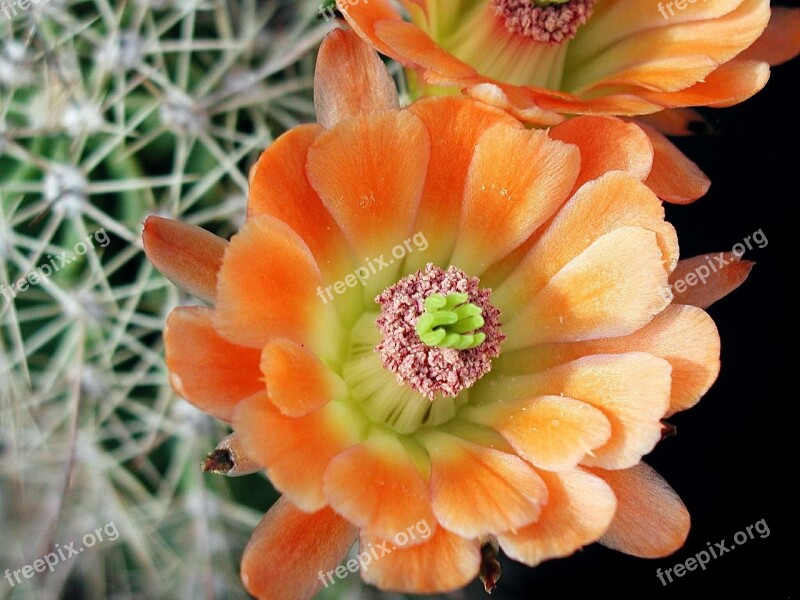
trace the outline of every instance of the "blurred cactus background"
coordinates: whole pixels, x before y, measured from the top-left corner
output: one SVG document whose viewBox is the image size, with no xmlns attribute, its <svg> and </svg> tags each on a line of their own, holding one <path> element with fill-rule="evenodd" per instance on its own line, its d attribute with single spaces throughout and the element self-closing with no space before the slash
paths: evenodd
<svg viewBox="0 0 800 600">
<path fill-rule="evenodd" d="M 248 169 L 273 139 L 295 124 L 314 120 L 312 94 L 315 48 L 333 24 L 320 17 L 316 3 L 269 0 L 40 0 L 22 11 L 16 3 L 0 2 L 0 283 L 6 294 L 0 298 L 0 565 L 12 571 L 74 541 L 112 522 L 120 534 L 18 584 L 0 578 L 0 597 L 17 600 L 165 598 L 176 599 L 247 598 L 237 575 L 242 547 L 275 494 L 261 474 L 237 480 L 202 473 L 198 463 L 228 431 L 220 424 L 174 396 L 165 378 L 161 334 L 165 317 L 174 305 L 191 302 L 155 272 L 143 255 L 140 236 L 143 219 L 150 213 L 179 218 L 229 238 L 245 217 Z M 42 265 L 59 265 L 61 255 L 72 262 L 13 297 L 9 287 Z M 84 253 L 81 242 L 91 239 L 95 247 Z M 336 594 L 346 593 L 351 584 L 342 584 Z"/>
</svg>

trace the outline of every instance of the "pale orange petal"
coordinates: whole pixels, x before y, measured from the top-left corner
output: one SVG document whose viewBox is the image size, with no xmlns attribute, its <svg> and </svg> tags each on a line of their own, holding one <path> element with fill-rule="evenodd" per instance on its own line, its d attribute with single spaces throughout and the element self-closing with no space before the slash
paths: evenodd
<svg viewBox="0 0 800 600">
<path fill-rule="evenodd" d="M 662 250 L 664 267 L 671 272 L 678 263 L 679 252 L 677 236 L 673 227 L 664 220 L 665 214 L 663 205 L 651 190 L 627 173 L 610 172 L 584 185 L 564 206 L 526 255 L 519 260 L 515 270 L 501 285 L 494 285 L 493 302 L 507 315 L 512 315 L 566 265 L 580 255 L 592 242 L 622 226 L 637 226 L 656 232 L 658 245 Z"/>
<path fill-rule="evenodd" d="M 634 46 L 607 56 L 603 60 L 576 72 L 567 79 L 570 90 L 581 95 L 598 95 L 610 89 L 626 86 L 637 86 L 649 91 L 666 94 L 682 90 L 707 77 L 719 64 L 710 57 L 700 53 L 675 56 L 660 56 L 642 54 L 645 47 L 652 47 L 651 44 L 664 43 L 660 40 L 653 42 L 647 40 L 635 45 L 622 43 L 621 46 Z M 639 56 L 632 57 L 630 64 L 624 60 L 630 52 L 640 52 Z M 607 64 L 616 66 L 618 70 L 612 71 L 610 67 L 606 68 Z"/>
<path fill-rule="evenodd" d="M 603 235 L 556 273 L 526 306 L 511 316 L 507 316 L 505 350 L 509 351 L 544 343 L 586 340 L 627 335 L 644 326 L 670 303 L 671 296 L 667 283 L 667 274 L 656 234 L 639 227 L 625 226 Z"/>
<path fill-rule="evenodd" d="M 493 370 L 495 374 L 510 375 L 541 371 L 591 354 L 615 354 L 631 352 L 645 352 L 667 360 L 672 367 L 672 386 L 668 415 L 693 407 L 708 390 L 717 378 L 720 368 L 720 338 L 715 324 L 708 314 L 696 307 L 672 304 L 647 325 L 629 336 L 563 344 L 544 345 L 511 354 L 505 354 L 495 361 Z"/>
<path fill-rule="evenodd" d="M 293 418 L 282 415 L 271 402 L 267 393 L 260 393 L 241 402 L 234 416 L 233 427 L 243 447 L 251 458 L 266 468 L 270 481 L 295 505 L 306 511 L 314 511 L 326 506 L 327 502 L 323 492 L 323 475 L 332 459 L 361 441 L 364 426 L 355 413 L 337 402 L 330 403 L 318 410 L 300 418 Z"/>
<path fill-rule="evenodd" d="M 428 262 L 443 264 L 449 260 L 455 243 L 456 231 L 452 216 L 460 213 L 468 171 L 477 142 L 483 132 L 493 125 L 500 123 L 519 128 L 524 126 L 502 111 L 456 95 L 419 100 L 408 108 L 421 119 L 430 133 L 431 145 L 431 158 L 424 189 L 414 230 L 423 233 L 428 240 L 437 240 L 434 244 L 424 252 L 409 255 L 407 271 L 423 267 Z"/>
<path fill-rule="evenodd" d="M 567 198 L 577 178 L 580 167 L 580 157 L 576 147 L 551 139 L 542 130 L 521 130 L 507 125 L 496 125 L 480 136 L 468 174 L 458 236 L 452 262 L 456 266 L 476 275 L 513 250 L 554 214 Z M 509 156 L 524 157 L 524 160 L 509 160 Z"/>
<path fill-rule="evenodd" d="M 436 522 L 430 503 L 430 493 L 425 481 L 403 445 L 395 436 L 373 431 L 367 440 L 335 458 L 331 463 L 324 475 L 324 492 L 332 507 L 370 535 L 384 539 L 391 539 L 398 533 L 420 521 L 425 521 L 434 527 Z"/>
<path fill-rule="evenodd" d="M 156 268 L 168 279 L 184 291 L 212 305 L 216 299 L 217 273 L 221 266 L 224 253 L 228 242 L 196 226 L 156 216 L 149 216 L 144 223 L 143 240 L 145 253 Z"/>
<path fill-rule="evenodd" d="M 678 304 L 692 305 L 702 308 L 707 308 L 734 291 L 745 282 L 755 264 L 751 261 L 741 260 L 732 252 L 722 252 L 681 260 L 670 278 L 670 282 L 675 297 L 674 302 Z"/>
<path fill-rule="evenodd" d="M 711 182 L 695 163 L 688 158 L 673 144 L 665 136 L 654 129 L 643 125 L 644 130 L 650 139 L 654 149 L 654 158 L 653 169 L 645 182 L 659 197 L 668 202 L 679 204 L 688 204 L 703 196 L 708 192 Z"/>
<path fill-rule="evenodd" d="M 672 305 L 641 330 L 626 338 L 598 342 L 597 352 L 628 352 L 636 350 L 647 352 L 667 360 L 672 367 L 672 384 L 670 406 L 666 416 L 693 407 L 715 382 L 720 370 L 720 340 L 716 325 L 706 312 L 692 307 Z"/>
<path fill-rule="evenodd" d="M 541 108 L 533 98 L 522 90 L 513 86 L 503 86 L 493 82 L 481 82 L 464 88 L 465 93 L 472 98 L 506 111 L 522 121 L 542 126 L 556 125 L 564 121 L 565 117 L 555 112 Z"/>
<path fill-rule="evenodd" d="M 549 500 L 537 522 L 517 532 L 500 535 L 498 539 L 503 550 L 510 558 L 531 566 L 535 566 L 548 559 L 564 557 L 597 540 L 607 529 L 613 517 L 616 507 L 616 500 L 610 487 L 600 478 L 579 470 L 562 473 L 541 472 L 549 492 Z"/>
<path fill-rule="evenodd" d="M 427 130 L 419 118 L 408 111 L 398 111 L 351 119 L 322 134 L 309 151 L 307 169 L 310 181 L 341 228 L 358 257 L 376 258 L 411 236 L 429 163 L 430 141 Z M 399 264 L 393 269 L 385 269 L 372 279 L 390 279 Z"/>
<path fill-rule="evenodd" d="M 612 117 L 579 117 L 568 120 L 550 130 L 550 137 L 578 146 L 581 153 L 581 172 L 575 187 L 578 187 L 589 181 L 596 179 L 610 171 L 625 171 L 640 180 L 645 180 L 649 174 L 653 164 L 653 151 L 651 143 L 645 133 L 637 126 Z"/>
<path fill-rule="evenodd" d="M 744 0 L 733 10 L 711 22 L 699 20 L 681 22 L 677 20 L 621 38 L 617 43 L 606 45 L 604 50 L 583 56 L 588 59 L 583 64 L 577 55 L 570 56 L 574 64 L 581 64 L 579 68 L 570 71 L 564 82 L 565 89 L 572 91 L 592 89 L 604 84 L 616 86 L 630 85 L 645 89 L 667 92 L 681 91 L 702 80 L 719 66 L 731 60 L 757 40 L 768 24 L 770 12 L 768 0 Z M 597 32 L 598 22 L 593 19 L 590 30 Z M 586 53 L 585 45 L 578 43 L 578 51 Z M 648 10 L 638 5 L 634 10 L 643 11 Z"/>
<path fill-rule="evenodd" d="M 720 66 L 703 80 L 682 91 L 669 93 L 643 92 L 644 97 L 668 107 L 695 106 L 706 106 L 718 108 L 729 107 L 749 99 L 765 87 L 770 77 L 770 70 L 768 64 L 764 62 L 742 60 L 738 58 Z"/>
<path fill-rule="evenodd" d="M 538 518 L 542 505 L 547 502 L 547 489 L 533 468 L 518 456 L 469 442 L 448 434 L 430 432 L 422 438 L 422 442 L 429 451 L 431 462 L 431 489 L 433 512 L 443 527 L 467 539 L 514 530 L 530 524 Z"/>
<path fill-rule="evenodd" d="M 617 469 L 627 467 L 639 461 L 641 457 L 649 453 L 661 439 L 662 429 L 661 420 L 668 410 L 671 384 L 671 367 L 666 360 L 643 353 L 630 353 L 613 356 L 605 355 L 584 358 L 564 366 L 559 374 L 567 378 L 563 387 L 566 395 L 589 403 L 603 411 L 611 423 L 612 432 L 611 439 L 585 459 L 584 464 Z"/>
<path fill-rule="evenodd" d="M 171 385 L 179 395 L 204 411 L 226 421 L 232 420 L 234 410 L 240 401 L 265 388 L 259 369 L 259 351 L 235 345 L 222 338 L 212 327 L 213 311 L 202 307 L 178 307 L 169 315 L 164 330 L 166 361 Z"/>
<path fill-rule="evenodd" d="M 248 216 L 270 215 L 289 225 L 306 243 L 314 256 L 319 267 L 330 279 L 338 280 L 341 273 L 352 271 L 352 262 L 346 242 L 340 230 L 309 182 L 305 168 L 309 148 L 323 131 L 319 125 L 301 125 L 280 136 L 260 157 L 251 174 Z"/>
<path fill-rule="evenodd" d="M 412 23 L 392 19 L 375 23 L 375 32 L 378 39 L 390 49 L 390 55 L 396 56 L 404 65 L 423 70 L 427 81 L 435 85 L 446 85 L 477 78 L 478 74 L 473 68 L 443 49 L 432 40 L 429 35 Z"/>
<path fill-rule="evenodd" d="M 606 468 L 619 469 L 633 466 L 660 441 L 662 432 L 661 420 L 669 408 L 671 377 L 671 366 L 666 360 L 644 353 L 632 352 L 627 354 L 605 355 L 592 355 L 534 374 L 511 376 L 494 376 L 488 383 L 478 382 L 471 392 L 471 399 L 477 404 L 553 395 L 561 395 L 585 402 L 601 410 L 611 423 L 611 437 L 607 443 L 589 454 L 583 463 Z"/>
<path fill-rule="evenodd" d="M 315 74 L 314 97 L 318 122 L 324 127 L 329 128 L 342 121 L 359 115 L 380 112 L 399 108 L 399 101 L 395 84 L 377 53 L 364 42 L 354 32 L 337 29 L 330 33 L 320 46 Z"/>
<path fill-rule="evenodd" d="M 439 526 L 424 543 L 397 547 L 393 544 L 386 545 L 382 540 L 362 534 L 360 547 L 361 557 L 367 552 L 378 558 L 362 570 L 362 576 L 365 582 L 376 586 L 382 590 L 416 594 L 427 594 L 444 593 L 457 590 L 465 586 L 477 577 L 480 564 L 480 548 L 477 541 L 464 539 Z"/>
<path fill-rule="evenodd" d="M 347 20 L 349 24 L 360 36 L 371 44 L 381 53 L 396 59 L 401 59 L 387 45 L 378 38 L 375 29 L 376 23 L 387 20 L 401 20 L 402 18 L 389 0 L 371 0 L 367 2 L 360 1 L 353 3 L 348 0 L 336 0 L 337 6 Z"/>
<path fill-rule="evenodd" d="M 509 442 L 516 452 L 536 467 L 550 471 L 565 471 L 573 469 L 591 451 L 605 444 L 611 438 L 611 424 L 602 411 L 584 402 L 561 396 L 543 396 L 516 400 L 502 400 L 477 407 L 467 407 L 461 412 L 472 421 L 484 424 L 496 430 Z"/>
<path fill-rule="evenodd" d="M 324 509 L 312 514 L 301 512 L 284 498 L 280 498 L 264 517 L 254 532 L 244 552 L 241 568 L 242 581 L 248 592 L 260 600 L 309 600 L 324 586 L 324 577 L 318 576 L 336 567 L 356 540 L 358 531 L 330 509 Z"/>
<path fill-rule="evenodd" d="M 744 0 L 705 0 L 689 5 L 687 10 L 671 9 L 665 6 L 669 3 L 661 0 L 636 0 L 630 1 L 600 2 L 596 5 L 590 23 L 580 30 L 571 58 L 578 64 L 597 54 L 616 43 L 636 34 L 693 21 L 704 22 L 710 30 L 715 20 L 731 13 L 742 4 Z"/>
<path fill-rule="evenodd" d="M 282 339 L 271 342 L 263 351 L 261 359 L 261 366 L 269 391 L 270 401 L 284 414 L 291 417 L 303 416 L 320 408 L 330 401 L 345 397 L 347 393 L 347 387 L 340 377 L 328 367 L 315 355 L 307 349 L 293 341 Z"/>
<path fill-rule="evenodd" d="M 594 473 L 605 480 L 613 490 L 617 500 L 617 511 L 609 528 L 600 540 L 604 546 L 641 558 L 657 558 L 672 554 L 684 544 L 690 528 L 690 516 L 679 496 L 659 474 L 646 464 L 641 463 L 629 469 L 610 471 L 595 469 Z"/>
<path fill-rule="evenodd" d="M 756 42 L 741 54 L 738 58 L 749 60 L 763 61 L 775 66 L 795 58 L 800 52 L 800 9 L 780 6 L 772 6 L 770 22 L 766 30 Z"/>
<path fill-rule="evenodd" d="M 318 268 L 310 251 L 302 239 L 283 222 L 266 215 L 249 218 L 231 242 L 218 277 L 218 305 L 215 314 L 215 326 L 222 335 L 235 343 L 261 349 L 274 338 L 288 338 L 304 344 L 326 356 L 333 353 L 337 342 L 337 318 L 332 306 L 323 303 L 318 294 L 323 282 Z"/>
<path fill-rule="evenodd" d="M 544 95 L 538 89 L 532 94 L 540 109 L 554 111 L 560 111 L 567 114 L 594 115 L 610 115 L 633 116 L 653 113 L 663 109 L 663 105 L 646 100 L 641 97 L 639 88 L 624 88 L 632 90 L 628 92 L 616 92 L 617 88 L 609 90 L 603 90 L 608 95 L 599 95 L 599 91 L 590 98 L 585 100 L 573 95 L 567 98 L 555 98 Z"/>
</svg>

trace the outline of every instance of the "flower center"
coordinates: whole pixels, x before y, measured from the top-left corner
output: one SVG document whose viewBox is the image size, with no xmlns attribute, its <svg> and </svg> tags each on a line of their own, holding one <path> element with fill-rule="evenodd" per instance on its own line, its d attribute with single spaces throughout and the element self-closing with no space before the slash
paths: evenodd
<svg viewBox="0 0 800 600">
<path fill-rule="evenodd" d="M 532 38 L 538 42 L 557 45 L 574 38 L 579 27 L 587 22 L 591 15 L 596 0 L 491 0 L 496 13 L 504 19 L 506 27 L 510 32 Z"/>
<path fill-rule="evenodd" d="M 421 341 L 427 345 L 445 348 L 454 348 L 458 350 L 465 350 L 475 348 L 485 341 L 486 337 L 485 333 L 475 331 L 484 326 L 485 322 L 482 316 L 482 310 L 479 306 L 468 302 L 468 295 L 464 293 L 452 293 L 446 296 L 439 294 L 432 294 L 424 300 L 425 313 L 417 319 L 416 330 Z"/>
<path fill-rule="evenodd" d="M 463 271 L 452 266 L 446 271 L 429 263 L 424 272 L 420 271 L 404 278 L 384 291 L 376 300 L 382 308 L 376 323 L 383 338 L 376 348 L 385 369 L 395 374 L 399 383 L 404 383 L 430 400 L 438 396 L 454 397 L 477 381 L 491 370 L 491 360 L 500 355 L 500 345 L 505 338 L 500 328 L 500 311 L 490 304 L 491 289 L 480 289 L 478 279 L 468 277 Z"/>
</svg>

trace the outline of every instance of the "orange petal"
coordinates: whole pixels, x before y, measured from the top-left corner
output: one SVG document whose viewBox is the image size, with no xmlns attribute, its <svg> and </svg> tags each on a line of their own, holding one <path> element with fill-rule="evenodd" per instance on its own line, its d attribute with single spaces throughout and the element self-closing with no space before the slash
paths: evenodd
<svg viewBox="0 0 800 600">
<path fill-rule="evenodd" d="M 601 479 L 580 470 L 561 473 L 541 472 L 541 476 L 548 488 L 549 500 L 537 522 L 517 532 L 500 535 L 498 539 L 503 551 L 511 558 L 532 567 L 548 559 L 564 557 L 597 540 L 609 526 L 616 508 L 616 500 L 610 487 Z"/>
<path fill-rule="evenodd" d="M 217 273 L 221 267 L 224 253 L 228 243 L 215 235 L 193 225 L 156 216 L 149 216 L 144 223 L 143 240 L 145 253 L 156 268 L 168 279 L 184 291 L 212 305 L 216 299 Z"/>
<path fill-rule="evenodd" d="M 742 4 L 744 0 L 704 0 L 693 5 L 687 10 L 675 10 L 660 0 L 639 0 L 635 2 L 623 1 L 598 3 L 588 25 L 582 28 L 579 33 L 579 42 L 570 49 L 574 56 L 573 60 L 579 64 L 616 43 L 636 34 L 694 21 L 705 22 L 705 27 L 712 36 L 715 20 L 731 13 Z"/>
<path fill-rule="evenodd" d="M 624 468 L 634 464 L 651 451 L 661 439 L 662 427 L 661 421 L 669 407 L 671 380 L 671 367 L 667 361 L 645 353 L 630 353 L 625 355 L 588 357 L 566 365 L 560 375 L 568 378 L 563 387 L 565 395 L 587 402 L 603 411 L 611 423 L 612 433 L 610 440 L 585 460 L 584 464 L 613 468 Z"/>
<path fill-rule="evenodd" d="M 594 115 L 612 115 L 631 116 L 647 114 L 663 109 L 662 105 L 643 99 L 637 89 L 635 93 L 615 93 L 610 90 L 601 90 L 608 95 L 599 95 L 599 92 L 593 94 L 592 98 L 585 100 L 573 95 L 567 98 L 559 98 L 543 97 L 539 89 L 532 93 L 541 110 L 559 111 L 569 114 Z"/>
<path fill-rule="evenodd" d="M 671 302 L 671 294 L 667 285 L 667 276 L 656 234 L 639 227 L 625 226 L 602 236 L 554 275 L 525 307 L 512 316 L 507 316 L 505 350 L 509 351 L 544 343 L 586 340 L 627 335 L 644 326 Z"/>
<path fill-rule="evenodd" d="M 566 265 L 581 254 L 592 242 L 622 226 L 637 226 L 656 232 L 658 244 L 662 251 L 665 268 L 672 271 L 678 262 L 679 251 L 677 236 L 673 227 L 664 220 L 665 214 L 663 205 L 653 192 L 629 174 L 617 172 L 609 172 L 598 179 L 585 184 L 565 205 L 525 256 L 520 259 L 515 271 L 500 285 L 495 287 L 493 302 L 507 315 L 513 314 Z"/>
<path fill-rule="evenodd" d="M 513 250 L 554 214 L 567 198 L 577 178 L 580 167 L 578 148 L 549 138 L 546 132 L 539 130 L 521 130 L 507 125 L 497 125 L 484 133 L 480 138 L 469 170 L 462 209 L 458 236 L 452 262 L 456 266 L 476 275 Z M 524 157 L 524 160 L 508 160 L 509 156 Z"/>
<path fill-rule="evenodd" d="M 800 52 L 800 9 L 772 5 L 770 22 L 766 30 L 758 40 L 737 58 L 741 59 L 763 61 L 775 66 L 795 58 Z"/>
<path fill-rule="evenodd" d="M 252 173 L 248 209 L 248 216 L 269 215 L 286 223 L 306 242 L 321 270 L 332 279 L 336 280 L 342 272 L 352 272 L 349 250 L 340 230 L 309 182 L 305 168 L 309 148 L 323 131 L 319 125 L 301 125 L 280 136 L 260 157 Z"/>
<path fill-rule="evenodd" d="M 443 85 L 452 84 L 465 80 L 477 78 L 478 74 L 473 68 L 443 49 L 432 40 L 430 36 L 414 24 L 394 19 L 377 22 L 375 26 L 375 32 L 378 40 L 389 49 L 389 54 L 398 58 L 404 65 L 424 71 L 425 80 L 435 85 Z"/>
<path fill-rule="evenodd" d="M 674 303 L 691 305 L 703 308 L 707 308 L 734 291 L 745 282 L 755 264 L 750 261 L 743 261 L 733 252 L 723 252 L 710 255 L 704 255 L 680 261 L 677 268 L 670 278 L 670 282 L 675 296 Z"/>
<path fill-rule="evenodd" d="M 502 111 L 459 96 L 447 96 L 419 100 L 408 108 L 421 119 L 430 133 L 431 145 L 430 165 L 414 230 L 423 233 L 427 239 L 436 240 L 435 244 L 423 253 L 409 254 L 409 272 L 422 267 L 428 262 L 443 264 L 449 260 L 455 243 L 456 229 L 453 225 L 453 215 L 460 213 L 462 200 L 468 171 L 477 142 L 483 132 L 493 125 L 501 123 L 522 129 L 523 125 Z"/>
<path fill-rule="evenodd" d="M 637 126 L 612 117 L 579 117 L 568 120 L 550 130 L 550 137 L 579 147 L 581 155 L 581 171 L 576 188 L 589 181 L 596 179 L 610 171 L 625 171 L 642 181 L 646 179 L 652 167 L 653 157 L 652 145 L 644 132 Z M 609 144 L 607 140 L 614 140 L 614 144 Z"/>
<path fill-rule="evenodd" d="M 543 396 L 516 400 L 504 400 L 477 407 L 467 407 L 461 411 L 472 421 L 484 424 L 498 431 L 511 445 L 517 453 L 536 467 L 550 471 L 565 471 L 573 469 L 591 451 L 605 444 L 611 438 L 611 424 L 602 411 L 586 403 L 562 396 Z"/>
<path fill-rule="evenodd" d="M 330 509 L 324 509 L 312 514 L 301 512 L 284 498 L 280 498 L 266 514 L 254 532 L 244 552 L 241 568 L 241 577 L 247 591 L 260 600 L 309 600 L 320 590 L 326 580 L 324 574 L 337 566 L 357 538 L 357 530 Z"/>
<path fill-rule="evenodd" d="M 541 371 L 592 354 L 620 354 L 630 352 L 644 352 L 667 360 L 672 367 L 672 388 L 668 415 L 693 407 L 708 390 L 717 378 L 720 368 L 720 339 L 716 326 L 707 313 L 695 307 L 672 304 L 647 325 L 627 337 L 609 338 L 569 344 L 559 344 L 540 346 L 512 354 L 505 354 L 495 361 L 493 373 L 507 375 Z"/>
<path fill-rule="evenodd" d="M 748 99 L 764 88 L 770 78 L 770 70 L 768 64 L 764 62 L 742 60 L 737 58 L 721 66 L 711 73 L 703 80 L 680 92 L 664 93 L 643 92 L 643 96 L 668 107 L 693 106 L 693 105 L 720 108 L 732 106 Z"/>
<path fill-rule="evenodd" d="M 669 202 L 679 204 L 688 204 L 705 195 L 709 188 L 711 183 L 707 176 L 673 144 L 662 134 L 654 129 L 643 125 L 642 127 L 652 142 L 655 154 L 653 168 L 645 183 L 661 198 Z"/>
<path fill-rule="evenodd" d="M 333 460 L 324 475 L 324 488 L 326 497 L 332 507 L 370 535 L 388 540 L 421 520 L 434 527 L 436 522 L 430 503 L 430 493 L 424 480 L 402 444 L 394 435 L 380 433 L 374 430 L 369 438 Z"/>
<path fill-rule="evenodd" d="M 608 90 L 626 86 L 637 86 L 656 93 L 670 93 L 682 90 L 707 77 L 719 64 L 710 57 L 700 53 L 676 56 L 648 56 L 644 61 L 637 57 L 638 62 L 631 64 L 624 60 L 627 52 L 640 52 L 652 42 L 646 41 L 640 45 L 636 44 L 634 48 L 616 52 L 605 57 L 603 61 L 593 62 L 587 67 L 576 72 L 566 79 L 569 90 L 582 95 L 599 94 Z M 652 44 L 664 43 L 661 39 Z M 610 65 L 614 65 L 617 69 L 613 71 Z"/>
<path fill-rule="evenodd" d="M 464 91 L 470 97 L 508 112 L 521 121 L 542 126 L 556 125 L 564 121 L 564 117 L 556 112 L 544 109 L 537 105 L 536 100 L 519 88 L 512 86 L 502 86 L 492 82 L 482 82 L 468 87 Z"/>
<path fill-rule="evenodd" d="M 322 278 L 312 255 L 303 240 L 283 222 L 266 215 L 248 218 L 238 234 L 232 239 L 219 274 L 218 305 L 215 315 L 215 326 L 223 336 L 241 345 L 260 349 L 273 339 L 283 337 L 305 344 L 326 356 L 333 353 L 338 333 L 336 327 L 338 321 L 332 306 L 324 303 L 318 295 L 322 285 Z"/>
<path fill-rule="evenodd" d="M 251 458 L 266 468 L 270 480 L 293 504 L 306 511 L 318 510 L 327 504 L 323 491 L 323 474 L 333 458 L 355 445 L 362 439 L 363 424 L 354 413 L 338 402 L 333 402 L 314 412 L 299 418 L 293 418 L 282 415 L 273 405 L 266 393 L 260 393 L 241 402 L 234 416 L 233 427 L 243 447 Z"/>
<path fill-rule="evenodd" d="M 744 0 L 733 10 L 711 21 L 672 22 L 666 25 L 644 30 L 625 37 L 596 54 L 584 55 L 588 60 L 583 64 L 577 55 L 570 55 L 571 64 L 581 64 L 580 68 L 572 69 L 564 82 L 565 89 L 572 91 L 596 88 L 600 84 L 619 86 L 628 85 L 665 92 L 678 92 L 704 79 L 719 66 L 731 60 L 758 39 L 769 22 L 769 3 L 764 0 Z M 593 20 L 590 28 L 597 32 L 598 22 Z M 577 51 L 586 53 L 579 42 Z M 642 11 L 647 9 L 638 5 L 635 10 Z"/>
<path fill-rule="evenodd" d="M 547 490 L 541 479 L 530 465 L 515 455 L 469 442 L 454 436 L 431 431 L 421 439 L 431 457 L 431 489 L 433 512 L 443 527 L 467 539 L 514 530 L 530 524 L 538 518 L 542 505 L 547 502 Z"/>
<path fill-rule="evenodd" d="M 295 342 L 283 339 L 273 341 L 264 349 L 261 359 L 261 366 L 269 391 L 270 400 L 285 416 L 300 417 L 316 410 L 333 400 L 345 397 L 348 391 L 345 383 L 313 353 Z"/>
<path fill-rule="evenodd" d="M 310 181 L 359 257 L 378 257 L 411 235 L 429 162 L 430 144 L 428 132 L 420 119 L 407 110 L 351 119 L 322 134 L 309 151 L 307 169 Z M 396 269 L 385 269 L 373 279 L 390 280 Z"/>
<path fill-rule="evenodd" d="M 672 367 L 672 386 L 669 410 L 665 416 L 693 407 L 708 390 L 717 378 L 720 368 L 720 339 L 716 326 L 708 314 L 693 307 L 672 305 L 641 330 L 626 338 L 611 340 L 597 348 L 597 352 L 611 352 L 615 350 L 622 352 L 641 350 L 667 360 Z"/>
<path fill-rule="evenodd" d="M 662 430 L 661 420 L 669 408 L 671 368 L 667 361 L 645 353 L 632 352 L 625 354 L 588 356 L 535 374 L 512 376 L 494 376 L 488 383 L 478 382 L 471 392 L 472 401 L 481 405 L 499 399 L 504 402 L 547 395 L 561 395 L 585 402 L 601 410 L 611 423 L 611 438 L 606 444 L 590 453 L 583 463 L 613 469 L 627 468 L 635 464 L 660 441 Z"/>
<path fill-rule="evenodd" d="M 342 121 L 359 115 L 385 111 L 399 108 L 399 100 L 395 84 L 377 53 L 358 37 L 355 32 L 336 29 L 329 34 L 320 46 L 315 74 L 314 97 L 318 121 L 324 128 L 329 128 Z"/>
<path fill-rule="evenodd" d="M 380 590 L 417 594 L 431 594 L 451 592 L 466 586 L 477 576 L 481 560 L 479 543 L 474 540 L 466 540 L 440 527 L 424 543 L 399 547 L 387 544 L 378 538 L 367 536 L 362 531 L 360 550 L 362 558 L 367 553 L 372 556 L 378 556 L 376 560 L 362 569 L 362 577 L 365 582 L 377 586 Z"/>
<path fill-rule="evenodd" d="M 259 351 L 232 344 L 220 336 L 212 326 L 213 311 L 200 307 L 177 307 L 168 317 L 164 331 L 166 361 L 171 385 L 179 395 L 204 411 L 226 421 L 232 420 L 234 410 L 239 402 L 264 388 L 259 368 Z"/>
<path fill-rule="evenodd" d="M 401 58 L 395 55 L 391 48 L 381 41 L 376 34 L 375 27 L 377 23 L 386 20 L 402 20 L 401 16 L 393 6 L 390 0 L 371 0 L 367 2 L 357 2 L 353 4 L 348 0 L 336 0 L 337 6 L 353 29 L 361 38 L 366 40 L 377 49 L 380 53 L 399 60 Z"/>
<path fill-rule="evenodd" d="M 607 547 L 641 558 L 657 558 L 672 554 L 684 544 L 690 528 L 690 516 L 679 496 L 659 474 L 646 464 L 641 463 L 629 469 L 612 471 L 594 469 L 594 473 L 605 480 L 615 493 L 618 505 L 616 513 L 610 527 L 599 541 Z"/>
</svg>

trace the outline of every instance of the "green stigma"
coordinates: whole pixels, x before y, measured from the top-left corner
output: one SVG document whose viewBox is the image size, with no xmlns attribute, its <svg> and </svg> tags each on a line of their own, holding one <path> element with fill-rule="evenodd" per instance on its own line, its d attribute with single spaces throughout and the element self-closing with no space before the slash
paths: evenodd
<svg viewBox="0 0 800 600">
<path fill-rule="evenodd" d="M 472 303 L 468 303 L 468 295 L 464 293 L 452 293 L 446 296 L 439 294 L 433 294 L 426 298 L 424 302 L 425 312 L 419 318 L 416 325 L 416 331 L 422 342 L 429 346 L 465 350 L 475 348 L 485 341 L 487 335 L 475 332 L 485 324 L 480 307 Z"/>
</svg>

